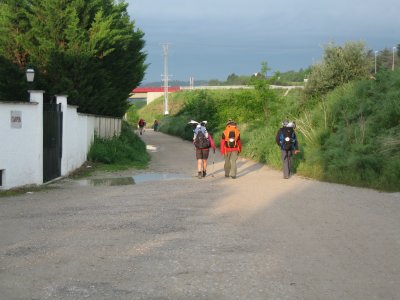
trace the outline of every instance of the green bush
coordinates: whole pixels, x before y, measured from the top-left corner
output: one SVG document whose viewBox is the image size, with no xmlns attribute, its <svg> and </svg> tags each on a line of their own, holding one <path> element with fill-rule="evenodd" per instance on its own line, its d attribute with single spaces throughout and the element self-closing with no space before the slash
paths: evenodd
<svg viewBox="0 0 400 300">
<path fill-rule="evenodd" d="M 337 46 L 332 43 L 325 46 L 323 61 L 313 66 L 309 75 L 308 81 L 305 87 L 305 93 L 311 97 L 324 95 L 333 90 L 337 87 L 354 80 L 362 79 L 368 77 L 371 64 L 371 58 L 363 42 L 346 42 L 343 46 Z"/>
<path fill-rule="evenodd" d="M 149 156 L 146 150 L 146 146 L 142 140 L 133 132 L 133 128 L 124 122 L 122 128 L 120 136 L 109 139 L 98 138 L 96 137 L 92 146 L 88 154 L 88 160 L 94 162 L 98 162 L 106 164 L 113 164 L 122 167 L 145 167 L 149 161 Z"/>
<path fill-rule="evenodd" d="M 399 133 L 400 123 L 400 92 L 399 88 L 400 82 L 400 72 L 383 72 L 378 75 L 376 81 L 367 80 L 353 83 L 337 89 L 327 96 L 329 121 L 328 133 L 322 138 L 320 156 L 324 166 L 325 180 L 389 190 L 399 190 L 400 174 L 392 167 L 400 164 L 400 157 L 397 153 L 400 139 Z"/>
</svg>

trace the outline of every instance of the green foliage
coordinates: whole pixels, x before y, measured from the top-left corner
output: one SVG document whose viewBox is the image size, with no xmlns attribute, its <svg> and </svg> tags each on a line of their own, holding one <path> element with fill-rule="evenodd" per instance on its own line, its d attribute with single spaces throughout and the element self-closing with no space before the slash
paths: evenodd
<svg viewBox="0 0 400 300">
<path fill-rule="evenodd" d="M 133 126 L 137 126 L 136 125 L 139 119 L 138 109 L 136 105 L 131 105 L 126 113 L 126 114 L 125 118 L 128 123 Z"/>
<path fill-rule="evenodd" d="M 88 154 L 88 160 L 94 162 L 98 162 L 106 164 L 111 164 L 128 168 L 129 167 L 145 167 L 149 160 L 149 155 L 146 151 L 146 146 L 142 140 L 133 132 L 133 128 L 126 123 L 123 123 L 120 137 L 114 137 L 111 139 L 96 138 Z"/>
<path fill-rule="evenodd" d="M 192 128 L 186 124 L 191 119 L 198 120 L 208 120 L 208 128 L 217 143 L 228 118 L 236 120 L 240 128 L 243 145 L 242 155 L 280 170 L 281 162 L 279 149 L 275 143 L 275 136 L 282 120 L 287 118 L 296 121 L 297 126 L 296 130 L 301 152 L 294 160 L 295 172 L 316 179 L 393 191 L 399 191 L 400 173 L 400 155 L 398 150 L 400 145 L 400 69 L 394 71 L 379 72 L 375 80 L 357 80 L 341 85 L 325 95 L 312 101 L 306 101 L 302 90 L 293 90 L 285 96 L 282 92 L 269 89 L 268 81 L 259 76 L 254 82 L 255 90 L 222 90 L 190 91 L 180 95 L 187 99 L 179 112 L 163 119 L 163 131 L 190 140 L 192 136 Z M 170 99 L 175 99 L 173 94 Z"/>
<path fill-rule="evenodd" d="M 144 63 L 146 56 L 142 51 L 144 46 L 143 33 L 139 30 L 135 30 L 134 25 L 127 14 L 127 4 L 123 1 L 116 3 L 112 0 L 92 0 L 88 1 L 76 0 L 71 1 L 53 0 L 38 0 L 24 1 L 9 0 L 0 4 L 0 54 L 23 70 L 29 65 L 35 66 L 36 72 L 36 87 L 46 90 L 46 95 L 65 93 L 69 95 L 68 103 L 78 105 L 80 112 L 92 113 L 101 115 L 122 116 L 128 107 L 127 100 L 130 91 L 140 83 L 143 78 L 146 67 Z"/>
<path fill-rule="evenodd" d="M 306 69 L 301 69 L 298 71 L 277 72 L 275 72 L 273 77 L 269 79 L 270 84 L 286 86 L 293 85 L 303 85 L 304 83 L 304 79 L 308 78 L 309 75 L 311 71 L 311 67 Z"/>
<path fill-rule="evenodd" d="M 225 81 L 220 81 L 216 79 L 212 79 L 208 81 L 208 86 L 216 86 L 239 85 L 253 85 L 255 80 L 267 78 L 267 72 L 271 70 L 268 66 L 268 62 L 261 62 L 261 69 L 258 73 L 250 75 L 238 75 L 234 73 L 230 74 Z M 270 84 L 287 86 L 290 85 L 304 85 L 304 79 L 308 77 L 308 76 L 311 71 L 311 67 L 306 69 L 301 69 L 298 71 L 294 71 L 282 72 L 276 71 L 273 76 L 268 75 L 268 83 Z"/>
<path fill-rule="evenodd" d="M 223 84 L 230 85 L 246 85 L 249 83 L 250 77 L 251 76 L 239 76 L 234 73 L 233 73 L 228 76 L 226 82 Z"/>
<path fill-rule="evenodd" d="M 367 78 L 369 74 L 371 63 L 372 62 L 368 54 L 363 43 L 359 42 L 348 42 L 343 47 L 332 44 L 328 44 L 325 48 L 324 57 L 322 62 L 313 66 L 304 90 L 309 97 L 318 97 L 324 95 L 336 87 L 351 81 L 361 79 Z"/>
<path fill-rule="evenodd" d="M 25 72 L 21 70 L 14 64 L 10 61 L 2 56 L 0 56 L 0 100 L 7 101 L 28 101 L 28 94 L 27 92 L 28 86 L 25 80 Z"/>
<path fill-rule="evenodd" d="M 136 126 L 138 119 L 142 118 L 147 121 L 148 127 L 153 124 L 154 120 L 159 120 L 159 130 L 165 132 L 163 125 L 168 121 L 168 116 L 164 116 L 164 96 L 161 96 L 153 101 L 147 105 L 135 105 L 137 112 L 136 119 L 129 119 L 129 123 Z M 180 111 L 186 100 L 188 94 L 191 92 L 182 91 L 178 92 L 169 94 L 169 115 L 176 115 Z M 169 127 L 165 127 L 166 130 Z"/>
<path fill-rule="evenodd" d="M 393 49 L 392 47 L 391 49 L 385 48 L 377 53 L 377 71 L 384 70 L 392 70 L 393 67 L 396 68 L 398 67 L 400 61 L 399 56 L 395 54 L 398 51 L 396 47 Z M 372 50 L 370 54 L 371 60 L 374 60 L 374 56 L 372 52 Z M 371 73 L 375 71 L 374 69 L 372 70 L 371 68 Z"/>
<path fill-rule="evenodd" d="M 329 112 L 328 131 L 323 140 L 321 155 L 324 167 L 326 179 L 337 182 L 350 183 L 356 185 L 393 190 L 398 190 L 398 184 L 400 180 L 400 172 L 392 167 L 400 165 L 400 157 L 398 153 L 398 149 L 400 138 L 399 132 L 400 126 L 400 93 L 399 89 L 400 83 L 400 71 L 390 72 L 386 71 L 378 74 L 376 81 L 365 81 L 354 83 L 349 86 L 345 86 L 330 94 L 327 99 Z"/>
<path fill-rule="evenodd" d="M 234 73 L 233 73 L 229 75 L 228 76 L 226 80 L 227 81 L 220 81 L 217 79 L 212 79 L 207 82 L 208 86 L 221 86 L 248 85 L 251 80 L 251 76 L 243 75 L 237 75 Z"/>
</svg>

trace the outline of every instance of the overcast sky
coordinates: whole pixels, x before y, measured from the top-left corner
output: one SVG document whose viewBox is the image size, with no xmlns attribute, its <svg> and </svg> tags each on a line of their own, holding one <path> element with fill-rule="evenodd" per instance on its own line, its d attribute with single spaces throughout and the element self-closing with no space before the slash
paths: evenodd
<svg viewBox="0 0 400 300">
<path fill-rule="evenodd" d="M 147 60 L 148 66 L 144 82 L 160 81 L 164 70 L 162 44 L 169 43 L 168 67 L 170 79 L 188 81 L 191 76 L 196 80 L 208 80 L 213 79 L 226 80 L 227 76 L 233 73 L 237 75 L 250 75 L 260 70 L 262 61 L 267 61 L 273 72 L 278 71 L 298 70 L 309 66 L 321 59 L 323 52 L 323 46 L 330 42 L 340 45 L 347 41 L 363 41 L 369 49 L 375 50 L 390 49 L 400 43 L 400 0 L 305 0 L 299 1 L 287 0 L 129 0 L 128 13 L 138 28 L 145 33 Z"/>
</svg>

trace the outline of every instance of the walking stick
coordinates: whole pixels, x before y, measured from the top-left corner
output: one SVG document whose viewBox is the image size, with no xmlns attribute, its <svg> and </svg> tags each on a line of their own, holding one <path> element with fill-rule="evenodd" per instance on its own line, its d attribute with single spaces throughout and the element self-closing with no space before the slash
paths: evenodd
<svg viewBox="0 0 400 300">
<path fill-rule="evenodd" d="M 212 171 L 212 175 L 210 176 L 214 177 L 214 170 L 215 156 L 215 151 L 214 153 L 213 157 L 213 161 L 212 165 L 213 163 Z"/>
</svg>

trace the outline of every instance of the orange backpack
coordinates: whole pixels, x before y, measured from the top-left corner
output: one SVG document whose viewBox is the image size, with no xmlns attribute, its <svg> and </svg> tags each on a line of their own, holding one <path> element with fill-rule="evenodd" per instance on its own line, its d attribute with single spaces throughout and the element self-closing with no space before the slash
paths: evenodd
<svg viewBox="0 0 400 300">
<path fill-rule="evenodd" d="M 225 146 L 228 148 L 234 148 L 238 147 L 238 140 L 240 136 L 240 132 L 236 125 L 232 124 L 230 124 L 226 126 L 226 128 L 223 133 L 225 138 Z"/>
</svg>

